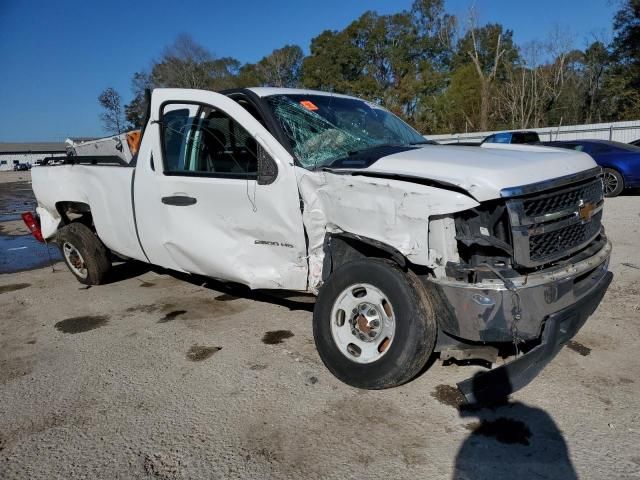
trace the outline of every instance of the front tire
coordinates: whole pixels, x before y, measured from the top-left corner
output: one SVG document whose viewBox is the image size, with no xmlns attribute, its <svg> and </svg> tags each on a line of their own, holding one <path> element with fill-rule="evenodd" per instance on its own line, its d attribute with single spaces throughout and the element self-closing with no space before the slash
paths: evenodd
<svg viewBox="0 0 640 480">
<path fill-rule="evenodd" d="M 623 191 L 624 187 L 624 180 L 621 174 L 617 171 L 613 169 L 609 168 L 603 168 L 603 181 L 604 195 L 609 198 L 618 196 Z"/>
<path fill-rule="evenodd" d="M 433 304 L 426 290 L 418 278 L 411 272 L 403 272 L 394 262 L 372 258 L 367 258 L 347 263 L 335 271 L 320 290 L 314 310 L 313 329 L 316 347 L 324 364 L 338 379 L 351 386 L 366 389 L 382 389 L 401 385 L 416 376 L 425 365 L 434 348 L 437 330 Z"/>
<path fill-rule="evenodd" d="M 108 251 L 104 245 L 91 229 L 79 222 L 73 222 L 58 231 L 57 242 L 63 258 L 69 269 L 79 282 L 88 285 L 98 285 L 103 283 L 111 267 Z"/>
</svg>

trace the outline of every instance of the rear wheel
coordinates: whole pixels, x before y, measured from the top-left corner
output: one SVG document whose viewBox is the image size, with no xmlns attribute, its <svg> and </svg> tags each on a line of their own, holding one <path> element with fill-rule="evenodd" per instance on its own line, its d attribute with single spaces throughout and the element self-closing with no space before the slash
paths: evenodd
<svg viewBox="0 0 640 480">
<path fill-rule="evenodd" d="M 434 348 L 437 329 L 432 303 L 425 289 L 417 277 L 410 272 L 405 273 L 395 263 L 385 260 L 368 258 L 347 263 L 334 272 L 320 291 L 314 311 L 313 329 L 316 346 L 321 358 L 329 370 L 340 380 L 355 387 L 369 389 L 380 389 L 397 386 L 411 380 L 425 365 Z"/>
<path fill-rule="evenodd" d="M 605 197 L 616 197 L 623 191 L 624 187 L 624 180 L 621 174 L 617 171 L 613 169 L 607 168 L 603 168 L 603 183 L 604 193 Z"/>
<path fill-rule="evenodd" d="M 85 224 L 74 222 L 58 230 L 57 242 L 65 262 L 69 269 L 80 282 L 87 285 L 100 285 L 104 280 L 111 267 L 107 249 L 97 236 Z"/>
</svg>

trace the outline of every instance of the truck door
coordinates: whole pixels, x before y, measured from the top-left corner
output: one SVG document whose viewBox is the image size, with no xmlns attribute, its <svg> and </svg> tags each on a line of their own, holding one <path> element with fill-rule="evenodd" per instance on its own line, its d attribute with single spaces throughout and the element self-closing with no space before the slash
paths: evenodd
<svg viewBox="0 0 640 480">
<path fill-rule="evenodd" d="M 246 284 L 252 288 L 273 288 L 305 290 L 307 285 L 306 243 L 292 157 L 256 119 L 236 102 L 221 94 L 197 90 L 161 89 L 153 92 L 151 104 L 151 115 L 138 156 L 134 184 L 134 208 L 140 242 L 150 262 L 168 268 Z"/>
</svg>

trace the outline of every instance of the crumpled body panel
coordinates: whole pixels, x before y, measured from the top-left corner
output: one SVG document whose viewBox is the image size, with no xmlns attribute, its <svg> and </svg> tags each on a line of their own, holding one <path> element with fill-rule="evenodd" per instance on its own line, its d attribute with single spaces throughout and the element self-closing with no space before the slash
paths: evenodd
<svg viewBox="0 0 640 480">
<path fill-rule="evenodd" d="M 475 207 L 479 203 L 469 197 L 457 192 L 400 180 L 324 172 L 310 172 L 300 169 L 298 173 L 300 193 L 304 204 L 303 220 L 309 240 L 309 289 L 315 292 L 321 283 L 324 254 L 323 247 L 326 234 L 344 232 L 378 241 L 396 249 L 414 264 L 432 267 L 435 261 L 429 250 L 429 217 L 451 213 Z"/>
</svg>

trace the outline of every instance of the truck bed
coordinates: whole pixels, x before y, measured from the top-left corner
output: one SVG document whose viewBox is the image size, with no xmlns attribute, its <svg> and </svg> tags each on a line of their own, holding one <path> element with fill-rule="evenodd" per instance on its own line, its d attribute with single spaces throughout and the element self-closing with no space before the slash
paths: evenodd
<svg viewBox="0 0 640 480">
<path fill-rule="evenodd" d="M 62 219 L 59 209 L 61 198 L 66 202 L 75 202 L 91 206 L 91 211 L 96 230 L 100 238 L 109 249 L 125 257 L 146 260 L 137 239 L 132 200 L 132 181 L 135 169 L 121 164 L 116 165 L 90 162 L 91 157 L 74 157 L 91 164 L 69 164 L 54 166 L 45 166 L 34 168 L 32 172 L 33 187 L 38 203 L 37 211 L 40 216 L 43 234 L 46 239 L 54 237 Z"/>
</svg>

